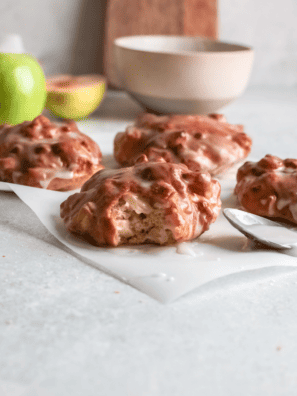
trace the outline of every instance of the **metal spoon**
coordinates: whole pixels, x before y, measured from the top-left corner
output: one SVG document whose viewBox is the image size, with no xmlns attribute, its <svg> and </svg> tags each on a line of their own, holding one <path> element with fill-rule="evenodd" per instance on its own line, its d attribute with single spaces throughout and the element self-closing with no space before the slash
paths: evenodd
<svg viewBox="0 0 297 396">
<path fill-rule="evenodd" d="M 280 223 L 266 219 L 266 218 L 249 213 L 237 209 L 225 208 L 223 214 L 230 223 L 233 226 L 250 239 L 276 249 L 291 249 L 294 245 L 297 246 L 297 232 L 291 229 L 290 227 Z"/>
</svg>

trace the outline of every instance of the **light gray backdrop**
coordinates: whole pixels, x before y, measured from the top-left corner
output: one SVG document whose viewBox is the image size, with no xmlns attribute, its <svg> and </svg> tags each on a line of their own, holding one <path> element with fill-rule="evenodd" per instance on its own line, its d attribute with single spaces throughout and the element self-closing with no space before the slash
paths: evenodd
<svg viewBox="0 0 297 396">
<path fill-rule="evenodd" d="M 17 33 L 22 35 L 26 49 L 40 59 L 45 69 L 47 75 L 58 73 L 77 73 L 102 72 L 103 34 L 106 0 L 0 0 L 0 18 L 1 34 L 8 33 Z M 236 42 L 253 46 L 256 51 L 255 63 L 251 79 L 250 85 L 274 85 L 297 86 L 297 0 L 271 0 L 267 1 L 251 0 L 220 0 L 219 4 L 220 12 L 220 38 L 225 41 Z"/>
</svg>

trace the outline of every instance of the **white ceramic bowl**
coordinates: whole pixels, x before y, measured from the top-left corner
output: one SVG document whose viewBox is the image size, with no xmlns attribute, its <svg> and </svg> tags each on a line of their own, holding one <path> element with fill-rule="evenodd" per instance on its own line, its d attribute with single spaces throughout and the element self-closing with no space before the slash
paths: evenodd
<svg viewBox="0 0 297 396">
<path fill-rule="evenodd" d="M 159 113 L 207 114 L 217 111 L 243 93 L 250 75 L 253 59 L 253 50 L 249 47 L 196 37 L 150 35 L 152 36 L 133 36 L 117 38 L 114 42 L 115 63 L 118 79 L 121 86 L 146 109 Z"/>
</svg>

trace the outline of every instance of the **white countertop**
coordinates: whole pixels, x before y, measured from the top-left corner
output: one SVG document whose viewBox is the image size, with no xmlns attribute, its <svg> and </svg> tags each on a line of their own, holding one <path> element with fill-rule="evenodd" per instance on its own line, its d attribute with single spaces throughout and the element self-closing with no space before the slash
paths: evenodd
<svg viewBox="0 0 297 396">
<path fill-rule="evenodd" d="M 75 257 L 45 229 L 34 214 L 12 193 L 0 192 L 0 396 L 181 396 L 208 396 L 297 395 L 297 268 L 271 268 L 229 276 L 209 283 L 169 305 L 163 305 L 136 290 L 101 272 Z M 277 89 L 257 88 L 250 91 L 224 111 L 230 123 L 244 123 L 246 131 L 253 139 L 252 157 L 257 159 L 268 153 L 284 157 L 297 157 L 297 89 Z M 136 116 L 141 109 L 123 94 L 109 93 L 98 111 L 87 121 L 79 123 L 80 129 L 95 138 L 99 131 L 104 138 L 100 145 L 105 153 L 112 151 L 112 137 Z"/>
</svg>

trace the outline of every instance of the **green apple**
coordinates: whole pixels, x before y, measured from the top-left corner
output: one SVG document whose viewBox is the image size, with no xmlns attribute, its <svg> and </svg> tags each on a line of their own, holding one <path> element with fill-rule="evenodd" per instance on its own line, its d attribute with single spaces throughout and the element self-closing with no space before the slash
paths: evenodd
<svg viewBox="0 0 297 396">
<path fill-rule="evenodd" d="M 28 54 L 8 53 L 0 53 L 0 124 L 6 123 L 11 125 L 15 125 L 27 121 L 31 121 L 41 113 L 44 108 L 46 99 L 46 86 L 45 77 L 42 69 L 37 60 L 32 56 Z"/>
<path fill-rule="evenodd" d="M 100 75 L 89 74 L 91 75 L 72 76 L 70 75 L 60 75 L 51 77 L 47 79 L 47 89 L 48 93 L 46 107 L 48 109 L 56 116 L 62 118 L 77 120 L 85 118 L 97 108 L 102 100 L 105 90 L 105 79 Z"/>
</svg>

